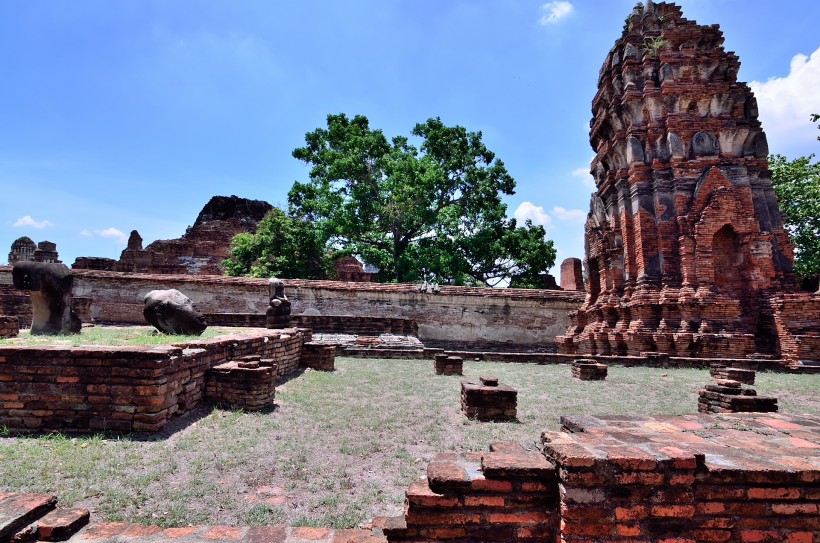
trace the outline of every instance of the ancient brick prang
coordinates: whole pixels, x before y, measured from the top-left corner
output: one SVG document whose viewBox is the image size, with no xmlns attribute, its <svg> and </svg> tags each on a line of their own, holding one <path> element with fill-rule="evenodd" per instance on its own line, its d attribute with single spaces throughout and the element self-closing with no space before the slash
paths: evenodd
<svg viewBox="0 0 820 543">
<path fill-rule="evenodd" d="M 593 101 L 590 139 L 596 154 L 590 167 L 597 185 L 586 226 L 587 298 L 567 333 L 558 340 L 561 353 L 634 354 L 660 352 L 681 356 L 740 358 L 756 353 L 799 359 L 805 352 L 798 346 L 784 346 L 774 321 L 771 294 L 794 289 L 792 246 L 783 227 L 768 168 L 768 145 L 759 121 L 756 101 L 749 87 L 736 79 L 740 64 L 737 56 L 723 49 L 723 36 L 717 25 L 701 26 L 682 17 L 680 8 L 672 4 L 648 2 L 635 8 L 600 72 L 598 91 Z M 820 318 L 810 325 L 817 332 Z"/>
<path fill-rule="evenodd" d="M 272 207 L 267 202 L 242 198 L 235 196 L 214 196 L 200 212 L 193 226 L 189 227 L 181 238 L 155 241 L 143 249 L 142 238 L 136 230 L 131 232 L 127 247 L 121 254 L 119 261 L 90 257 L 77 258 L 72 267 L 76 269 L 93 269 L 97 270 L 161 274 L 223 275 L 222 261 L 229 257 L 231 239 L 240 232 L 254 232 L 258 223 Z"/>
</svg>

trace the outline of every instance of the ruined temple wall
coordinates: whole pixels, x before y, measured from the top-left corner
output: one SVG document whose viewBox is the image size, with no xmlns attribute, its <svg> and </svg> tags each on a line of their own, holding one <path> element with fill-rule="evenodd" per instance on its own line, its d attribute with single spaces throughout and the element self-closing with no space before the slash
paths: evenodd
<svg viewBox="0 0 820 543">
<path fill-rule="evenodd" d="M 441 286 L 439 293 L 420 293 L 416 285 L 404 284 L 348 283 L 332 281 L 288 280 L 286 290 L 294 315 L 347 315 L 364 317 L 407 318 L 417 321 L 419 339 L 427 344 L 485 348 L 495 345 L 509 350 L 538 349 L 550 350 L 554 345 L 554 338 L 569 326 L 568 314 L 583 302 L 583 294 L 557 291 L 455 287 Z M 142 324 L 143 297 L 151 290 L 175 288 L 189 296 L 202 313 L 250 313 L 264 315 L 269 305 L 267 280 L 208 276 L 183 276 L 135 274 L 74 269 L 74 295 L 92 298 L 91 312 L 95 322 Z M 4 274 L 10 273 L 10 268 L 0 268 L 0 283 Z"/>
</svg>

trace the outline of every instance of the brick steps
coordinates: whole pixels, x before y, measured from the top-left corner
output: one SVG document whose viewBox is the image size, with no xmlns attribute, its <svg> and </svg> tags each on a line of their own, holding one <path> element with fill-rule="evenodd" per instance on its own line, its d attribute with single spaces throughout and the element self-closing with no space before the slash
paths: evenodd
<svg viewBox="0 0 820 543">
<path fill-rule="evenodd" d="M 42 494 L 0 494 L 0 543 L 12 542 L 17 543 L 26 543 L 36 541 L 65 541 L 75 534 L 88 523 L 89 511 L 82 509 L 73 509 L 55 508 L 58 500 L 54 495 Z"/>
<path fill-rule="evenodd" d="M 554 538 L 558 525 L 556 473 L 555 467 L 539 452 L 527 452 L 516 443 L 500 443 L 491 445 L 489 453 L 439 453 L 428 466 L 427 477 L 412 484 L 406 492 L 405 513 L 403 517 L 386 517 L 374 519 L 374 530 L 385 535 L 389 541 L 415 542 L 444 540 L 456 543 L 471 541 L 540 541 Z"/>
</svg>

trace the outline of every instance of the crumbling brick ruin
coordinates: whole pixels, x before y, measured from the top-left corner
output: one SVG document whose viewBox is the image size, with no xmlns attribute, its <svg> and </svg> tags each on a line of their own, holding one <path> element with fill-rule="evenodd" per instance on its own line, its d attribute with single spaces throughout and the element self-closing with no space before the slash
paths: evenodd
<svg viewBox="0 0 820 543">
<path fill-rule="evenodd" d="M 747 84 L 737 82 L 739 57 L 723 49 L 723 35 L 717 25 L 702 26 L 683 18 L 679 6 L 650 2 L 636 7 L 600 70 L 598 91 L 593 101 L 590 139 L 596 154 L 590 167 L 597 183 L 586 225 L 587 300 L 572 318 L 574 323 L 558 341 L 560 353 L 617 355 L 659 352 L 691 357 L 780 357 L 790 363 L 817 359 L 820 324 L 817 295 L 781 295 L 795 290 L 792 252 L 772 187 L 766 138 L 759 121 L 756 101 Z M 813 317 L 795 322 L 796 306 Z"/>
<path fill-rule="evenodd" d="M 48 241 L 43 241 L 36 244 L 32 239 L 24 235 L 13 242 L 8 257 L 9 265 L 13 265 L 18 262 L 31 261 L 47 263 L 61 263 L 56 247 L 56 244 Z"/>
<path fill-rule="evenodd" d="M 223 261 L 229 256 L 231 239 L 239 232 L 254 232 L 257 225 L 272 208 L 267 202 L 230 196 L 213 196 L 199 214 L 193 226 L 189 227 L 181 238 L 155 241 L 143 249 L 141 235 L 135 230 L 131 232 L 127 248 L 123 251 L 119 260 L 93 257 L 79 257 L 71 268 L 140 273 L 163 274 L 224 275 Z"/>
</svg>

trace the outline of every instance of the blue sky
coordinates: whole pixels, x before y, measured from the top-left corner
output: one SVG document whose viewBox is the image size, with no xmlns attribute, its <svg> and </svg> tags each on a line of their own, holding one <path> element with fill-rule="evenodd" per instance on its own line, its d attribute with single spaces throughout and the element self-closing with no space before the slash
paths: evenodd
<svg viewBox="0 0 820 543">
<path fill-rule="evenodd" d="M 408 135 L 415 124 L 435 116 L 479 132 L 517 181 L 517 193 L 507 199 L 509 214 L 544 224 L 559 250 L 558 259 L 583 255 L 583 226 L 590 195 L 588 125 L 598 72 L 635 2 L 631 0 L 514 1 L 510 0 L 372 0 L 320 1 L 98 0 L 46 1 L 0 0 L 0 64 L 3 68 L 0 99 L 0 262 L 4 262 L 12 242 L 20 236 L 56 242 L 63 261 L 70 265 L 77 256 L 118 257 L 130 230 L 138 229 L 145 242 L 179 237 L 212 195 L 235 195 L 283 204 L 293 181 L 307 179 L 307 168 L 290 155 L 309 131 L 323 125 L 329 113 L 364 114 L 388 135 Z M 728 48 L 741 56 L 740 80 L 753 83 L 771 150 L 793 157 L 820 151 L 808 114 L 820 111 L 820 3 L 815 0 L 681 0 L 685 16 L 702 24 L 721 24 Z"/>
</svg>

